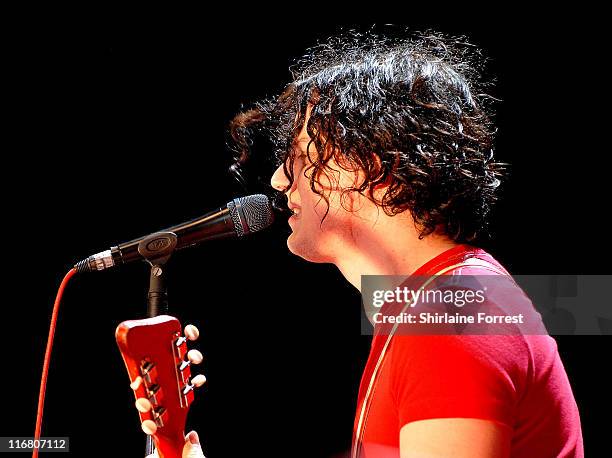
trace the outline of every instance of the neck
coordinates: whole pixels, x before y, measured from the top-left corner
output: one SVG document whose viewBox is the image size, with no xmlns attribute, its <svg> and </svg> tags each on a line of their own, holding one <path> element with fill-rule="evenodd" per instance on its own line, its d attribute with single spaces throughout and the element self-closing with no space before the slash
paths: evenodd
<svg viewBox="0 0 612 458">
<path fill-rule="evenodd" d="M 396 216 L 380 215 L 373 222 L 363 224 L 363 220 L 352 228 L 351 235 L 351 240 L 344 244 L 341 254 L 335 257 L 333 262 L 339 269 L 345 278 L 356 288 L 361 291 L 361 275 L 390 275 L 405 276 L 410 275 L 421 266 L 443 252 L 458 244 L 446 237 L 434 233 L 419 239 L 419 233 L 408 211 Z"/>
</svg>

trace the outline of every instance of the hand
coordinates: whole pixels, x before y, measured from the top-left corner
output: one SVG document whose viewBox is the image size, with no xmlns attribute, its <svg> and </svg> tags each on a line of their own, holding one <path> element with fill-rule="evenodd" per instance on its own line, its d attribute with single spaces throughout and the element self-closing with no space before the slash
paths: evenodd
<svg viewBox="0 0 612 458">
<path fill-rule="evenodd" d="M 190 431 L 185 438 L 185 443 L 182 454 L 182 458 L 205 458 L 202 451 L 201 446 L 199 442 L 199 437 L 196 431 Z M 152 454 L 147 456 L 146 458 L 159 458 L 157 450 Z"/>
</svg>

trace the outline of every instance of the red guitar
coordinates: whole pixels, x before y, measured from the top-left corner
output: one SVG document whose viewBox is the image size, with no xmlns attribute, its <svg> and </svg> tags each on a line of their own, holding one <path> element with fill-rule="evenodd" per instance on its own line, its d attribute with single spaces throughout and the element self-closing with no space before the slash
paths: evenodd
<svg viewBox="0 0 612 458">
<path fill-rule="evenodd" d="M 186 341 L 198 339 L 199 333 L 197 328 L 191 325 L 185 326 L 185 337 L 181 333 L 181 325 L 176 318 L 164 315 L 151 318 L 121 322 L 116 331 L 116 339 L 131 380 L 130 386 L 134 392 L 143 431 L 152 436 L 160 458 L 180 458 L 185 442 L 184 431 L 186 418 L 189 407 L 194 398 L 194 388 L 201 386 L 206 380 L 203 374 L 191 378 L 190 364 L 199 364 L 202 360 L 202 354 L 196 350 L 187 351 Z"/>
</svg>

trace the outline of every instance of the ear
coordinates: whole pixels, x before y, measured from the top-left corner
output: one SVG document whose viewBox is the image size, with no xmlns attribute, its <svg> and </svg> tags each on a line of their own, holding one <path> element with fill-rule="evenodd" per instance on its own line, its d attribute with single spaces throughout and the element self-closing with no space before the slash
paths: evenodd
<svg viewBox="0 0 612 458">
<path fill-rule="evenodd" d="M 342 188 L 360 188 L 364 183 L 366 184 L 378 178 L 384 170 L 382 160 L 378 154 L 372 152 L 371 157 L 373 160 L 371 173 L 367 174 L 362 167 L 358 165 L 353 161 L 348 160 L 345 156 L 341 156 L 337 159 L 334 158 L 334 162 L 342 169 L 342 175 L 344 178 Z M 392 176 L 388 176 L 383 182 L 378 183 L 374 186 L 367 187 L 364 191 L 359 193 L 352 192 L 342 197 L 351 201 L 350 207 L 361 207 L 363 204 L 362 199 L 367 199 L 376 204 L 381 201 L 392 181 Z"/>
</svg>

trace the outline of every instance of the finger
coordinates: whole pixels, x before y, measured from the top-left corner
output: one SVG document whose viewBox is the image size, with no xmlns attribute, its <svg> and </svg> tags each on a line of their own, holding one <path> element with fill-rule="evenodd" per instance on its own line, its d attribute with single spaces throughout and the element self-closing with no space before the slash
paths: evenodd
<svg viewBox="0 0 612 458">
<path fill-rule="evenodd" d="M 185 444 L 183 449 L 182 458 L 205 458 L 202 451 L 197 432 L 192 431 L 185 437 Z"/>
</svg>

